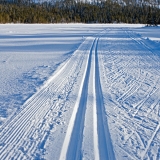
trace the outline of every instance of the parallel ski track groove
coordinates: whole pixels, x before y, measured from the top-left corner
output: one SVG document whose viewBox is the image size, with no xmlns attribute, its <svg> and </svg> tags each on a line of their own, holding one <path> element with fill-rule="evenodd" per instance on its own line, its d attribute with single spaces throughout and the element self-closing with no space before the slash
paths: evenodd
<svg viewBox="0 0 160 160">
<path fill-rule="evenodd" d="M 94 153 L 94 159 L 96 160 L 100 160 L 99 151 L 98 136 L 98 128 L 97 117 L 98 119 L 97 115 L 97 111 L 96 100 L 96 82 L 95 80 L 96 74 L 95 70 L 96 72 L 96 64 L 95 66 L 96 61 L 95 54 L 99 38 L 98 38 L 96 42 L 96 45 L 94 51 L 95 49 L 93 57 L 93 67 L 92 65 L 93 71 L 93 137 Z"/>
<path fill-rule="evenodd" d="M 98 43 L 99 39 L 98 39 L 95 51 L 95 82 L 96 98 L 97 116 L 98 135 L 99 149 L 99 155 L 101 160 L 105 159 L 108 160 L 115 160 L 115 158 L 112 143 L 108 126 L 107 116 L 106 118 L 105 114 L 105 110 L 104 106 L 103 95 L 101 86 L 100 77 L 99 69 L 98 52 Z M 105 126 L 104 124 L 105 122 Z"/>
<path fill-rule="evenodd" d="M 95 158 L 100 159 L 114 160 L 116 158 L 115 157 L 111 140 L 108 125 L 107 119 L 105 113 L 103 98 L 103 95 L 101 87 L 98 59 L 98 44 L 99 38 L 95 38 L 95 39 L 92 45 L 87 63 L 87 68 L 84 74 L 86 76 L 85 77 L 82 81 L 82 88 L 79 93 L 80 97 L 78 104 L 77 109 L 74 113 L 75 118 L 71 118 L 68 129 L 61 152 L 60 156 L 60 160 L 65 160 L 63 159 L 70 160 L 75 160 L 82 159 L 82 155 L 81 150 L 83 139 L 83 132 L 85 116 L 86 108 L 87 103 L 88 87 L 89 80 L 91 67 L 91 61 L 93 53 L 94 52 L 94 67 L 93 72 L 95 72 L 94 74 L 94 78 L 93 82 L 94 86 L 94 103 L 95 107 L 93 112 L 94 120 L 97 124 L 93 124 L 94 131 L 93 138 L 94 144 Z M 97 139 L 98 143 L 97 143 L 95 139 Z M 94 137 L 97 136 L 99 137 Z M 94 51 L 93 50 L 94 47 Z"/>
<path fill-rule="evenodd" d="M 60 160 L 64 159 L 62 158 L 69 160 L 75 160 L 82 159 L 81 154 L 81 149 L 83 138 L 84 118 L 85 120 L 85 115 L 87 99 L 88 91 L 88 85 L 90 73 L 91 64 L 92 52 L 96 39 L 95 38 L 91 47 L 87 63 L 87 67 L 86 69 L 84 81 L 81 83 L 83 83 L 83 87 L 82 87 L 80 100 L 78 106 L 78 108 L 74 122 L 74 125 L 72 129 L 71 137 L 69 143 L 68 149 L 67 150 L 66 157 L 60 158 Z M 75 139 L 77 143 L 75 145 Z"/>
</svg>

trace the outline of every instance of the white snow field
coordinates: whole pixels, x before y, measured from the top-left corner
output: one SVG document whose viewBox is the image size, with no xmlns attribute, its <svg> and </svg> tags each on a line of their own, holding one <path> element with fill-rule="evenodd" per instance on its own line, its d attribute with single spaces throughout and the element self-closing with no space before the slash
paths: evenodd
<svg viewBox="0 0 160 160">
<path fill-rule="evenodd" d="M 160 160 L 160 27 L 145 27 L 144 25 L 110 24 L 34 24 L 30 25 L 18 24 L 1 24 L 0 27 L 0 160 L 89 160 Z"/>
</svg>

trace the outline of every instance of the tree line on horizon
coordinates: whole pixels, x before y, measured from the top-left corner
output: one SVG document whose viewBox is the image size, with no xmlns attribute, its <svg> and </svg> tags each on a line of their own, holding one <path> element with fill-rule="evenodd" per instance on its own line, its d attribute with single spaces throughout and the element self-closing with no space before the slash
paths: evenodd
<svg viewBox="0 0 160 160">
<path fill-rule="evenodd" d="M 0 23 L 134 23 L 134 24 L 138 23 L 150 25 L 156 25 L 160 24 L 160 4 L 156 3 L 152 4 L 144 2 L 142 3 L 135 3 L 127 1 L 121 1 L 123 2 L 109 0 L 103 1 L 95 1 L 91 3 L 87 2 L 71 0 L 52 1 L 34 0 L 0 0 Z"/>
</svg>

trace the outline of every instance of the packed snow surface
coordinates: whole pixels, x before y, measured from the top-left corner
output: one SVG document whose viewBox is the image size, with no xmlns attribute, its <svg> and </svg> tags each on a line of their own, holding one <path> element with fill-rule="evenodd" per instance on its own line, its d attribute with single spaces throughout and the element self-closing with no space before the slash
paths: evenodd
<svg viewBox="0 0 160 160">
<path fill-rule="evenodd" d="M 50 160 L 77 160 L 81 159 L 86 160 L 160 160 L 160 27 L 146 27 L 143 25 L 111 24 L 36 24 L 29 25 L 19 24 L 2 24 L 0 27 L 0 160 L 18 159 L 37 160 L 43 159 Z"/>
</svg>

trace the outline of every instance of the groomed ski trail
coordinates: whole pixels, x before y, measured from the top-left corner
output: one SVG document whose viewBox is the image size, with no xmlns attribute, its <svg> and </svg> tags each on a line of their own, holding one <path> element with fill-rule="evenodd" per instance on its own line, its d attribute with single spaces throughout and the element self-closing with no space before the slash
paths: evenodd
<svg viewBox="0 0 160 160">
<path fill-rule="evenodd" d="M 105 115 L 105 110 L 104 106 L 103 95 L 101 86 L 99 70 L 98 52 L 98 42 L 97 42 L 95 54 L 95 84 L 96 98 L 97 116 L 98 135 L 99 147 L 99 156 L 101 160 L 105 159 L 108 160 L 115 160 L 115 158 L 113 148 L 109 131 L 107 119 Z"/>
<path fill-rule="evenodd" d="M 82 145 L 85 143 L 85 134 L 92 131 L 90 131 L 86 129 L 88 127 L 84 125 L 86 119 L 91 116 L 93 120 L 92 125 L 93 135 L 89 135 L 92 136 L 94 154 L 93 156 L 95 160 L 104 159 L 110 160 L 114 160 L 115 158 L 109 131 L 108 126 L 108 124 L 104 124 L 104 122 L 106 123 L 107 121 L 105 116 L 105 112 L 103 102 L 103 96 L 101 88 L 100 80 L 99 76 L 98 53 L 97 54 L 98 42 L 99 38 L 95 38 L 91 47 L 87 62 L 81 83 L 80 88 L 76 102 L 68 127 L 64 142 L 62 147 L 60 156 L 59 160 L 72 160 L 85 159 L 85 155 L 83 155 Z M 89 93 L 92 89 L 92 94 L 91 96 L 93 101 L 89 103 L 88 101 Z M 92 112 L 91 113 L 87 113 L 87 109 L 89 108 L 92 107 Z M 91 81 L 93 82 L 93 86 L 90 85 Z M 91 155 L 91 153 L 84 153 L 87 154 Z M 88 131 L 85 132 L 85 128 L 86 130 Z M 89 139 L 89 137 L 87 138 L 86 139 Z"/>
</svg>

